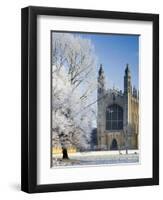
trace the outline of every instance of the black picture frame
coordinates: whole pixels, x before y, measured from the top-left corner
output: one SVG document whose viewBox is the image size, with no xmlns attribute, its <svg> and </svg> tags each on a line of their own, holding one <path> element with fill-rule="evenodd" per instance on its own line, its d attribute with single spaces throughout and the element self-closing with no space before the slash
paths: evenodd
<svg viewBox="0 0 163 200">
<path fill-rule="evenodd" d="M 69 9 L 63 8 L 38 7 L 32 6 L 22 9 L 21 14 L 21 89 L 21 158 L 21 190 L 28 193 L 47 192 L 65 191 L 72 190 L 97 189 L 104 188 L 127 187 L 136 186 L 159 185 L 159 14 L 132 13 L 124 12 L 103 11 L 95 10 Z M 37 15 L 47 15 L 79 17 L 111 19 L 136 20 L 139 21 L 151 21 L 153 24 L 153 178 L 145 178 L 135 179 L 106 181 L 84 182 L 56 184 L 37 185 Z"/>
</svg>

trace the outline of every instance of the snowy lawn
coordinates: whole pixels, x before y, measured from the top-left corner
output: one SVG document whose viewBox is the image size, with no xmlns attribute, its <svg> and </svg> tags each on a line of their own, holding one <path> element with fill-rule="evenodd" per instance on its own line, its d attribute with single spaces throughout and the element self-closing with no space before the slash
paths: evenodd
<svg viewBox="0 0 163 200">
<path fill-rule="evenodd" d="M 138 163 L 139 161 L 139 154 L 137 150 L 130 150 L 127 155 L 125 152 L 126 151 L 106 151 L 88 152 L 81 152 L 83 153 L 77 152 L 78 153 L 69 154 L 69 159 L 67 160 L 63 160 L 61 154 L 53 155 L 53 167 L 60 166 L 70 166 L 91 165 L 110 164 L 117 164 L 134 163 Z"/>
</svg>

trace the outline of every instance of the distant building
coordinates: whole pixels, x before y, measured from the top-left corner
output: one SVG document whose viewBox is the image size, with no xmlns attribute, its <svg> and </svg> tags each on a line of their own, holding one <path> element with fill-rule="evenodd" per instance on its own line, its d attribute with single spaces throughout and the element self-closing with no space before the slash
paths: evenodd
<svg viewBox="0 0 163 200">
<path fill-rule="evenodd" d="M 134 87 L 132 90 L 131 79 L 131 75 L 128 63 L 126 66 L 124 78 L 124 92 L 114 89 L 106 89 L 105 80 L 105 75 L 101 64 L 98 75 L 98 91 L 97 93 L 98 97 L 98 101 L 97 106 L 98 104 L 97 131 L 97 142 L 98 148 L 103 149 L 113 150 L 128 149 L 138 149 L 139 122 L 139 98 L 137 89 Z"/>
</svg>

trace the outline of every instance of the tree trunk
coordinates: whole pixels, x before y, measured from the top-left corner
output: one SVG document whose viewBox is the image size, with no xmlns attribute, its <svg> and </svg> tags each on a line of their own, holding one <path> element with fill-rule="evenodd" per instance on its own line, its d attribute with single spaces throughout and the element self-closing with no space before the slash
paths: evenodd
<svg viewBox="0 0 163 200">
<path fill-rule="evenodd" d="M 69 159 L 67 149 L 66 148 L 62 148 L 63 158 L 64 159 Z"/>
</svg>

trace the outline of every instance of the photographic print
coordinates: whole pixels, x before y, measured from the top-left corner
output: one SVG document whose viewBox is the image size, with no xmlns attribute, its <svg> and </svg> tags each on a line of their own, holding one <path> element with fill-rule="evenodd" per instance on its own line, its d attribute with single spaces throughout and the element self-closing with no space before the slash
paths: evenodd
<svg viewBox="0 0 163 200">
<path fill-rule="evenodd" d="M 132 164 L 139 164 L 140 158 L 140 151 L 139 112 L 139 35 L 126 34 L 70 32 L 51 31 L 51 168 L 62 167 L 77 167 L 86 166 Z"/>
<path fill-rule="evenodd" d="M 93 10 L 58 8 L 30 6 L 22 9 L 21 16 L 22 21 L 21 26 L 21 100 L 21 190 L 29 193 L 77 190 L 155 185 L 159 185 L 159 15 L 157 14 Z"/>
</svg>

